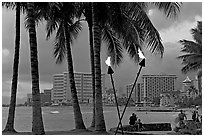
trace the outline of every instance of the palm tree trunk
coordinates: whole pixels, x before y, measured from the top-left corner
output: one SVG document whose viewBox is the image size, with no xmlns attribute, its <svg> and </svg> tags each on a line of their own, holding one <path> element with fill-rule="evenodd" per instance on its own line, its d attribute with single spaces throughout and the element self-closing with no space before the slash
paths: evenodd
<svg viewBox="0 0 204 137">
<path fill-rule="evenodd" d="M 83 121 L 82 115 L 79 104 L 77 94 L 75 83 L 73 67 L 72 55 L 71 50 L 70 43 L 71 42 L 67 41 L 68 34 L 67 29 L 68 31 L 68 27 L 65 24 L 64 27 L 66 44 L 67 50 L 66 48 L 67 56 L 68 68 L 69 76 L 70 86 L 72 98 L 72 103 L 74 114 L 75 124 L 75 128 L 78 129 L 86 129 L 86 128 Z"/>
<path fill-rule="evenodd" d="M 88 11 L 88 13 L 86 18 L 88 23 L 89 30 L 89 34 L 90 50 L 90 58 L 91 66 L 92 82 L 93 98 L 93 102 L 92 100 L 93 106 L 93 113 L 92 122 L 90 127 L 94 128 L 95 126 L 95 75 L 94 60 L 94 55 L 93 40 L 93 35 L 92 26 L 93 28 L 92 21 L 92 7 L 91 5 L 93 4 L 89 3 L 90 9 L 89 7 L 87 13 Z"/>
<path fill-rule="evenodd" d="M 16 105 L 16 96 L 17 90 L 18 76 L 18 72 L 19 58 L 20 42 L 20 4 L 18 1 L 16 4 L 16 30 L 15 47 L 14 61 L 13 66 L 13 76 L 12 80 L 11 95 L 9 110 L 9 112 L 6 126 L 3 132 L 16 132 L 14 128 L 15 109 Z"/>
<path fill-rule="evenodd" d="M 94 52 L 95 70 L 95 104 L 96 109 L 95 112 L 95 130 L 98 131 L 106 131 L 106 129 L 104 117 L 103 113 L 102 96 L 101 78 L 101 70 L 100 57 L 101 39 L 101 29 L 99 25 L 97 23 L 96 7 L 95 6 L 96 3 L 93 3 L 93 30 L 94 48 Z"/>
<path fill-rule="evenodd" d="M 38 62 L 37 47 L 36 29 L 35 26 L 34 10 L 34 3 L 32 2 L 28 2 L 28 23 L 29 34 L 30 48 L 31 66 L 32 85 L 32 95 L 33 107 L 32 105 L 33 110 L 33 114 L 32 129 L 33 134 L 39 135 L 40 134 L 45 134 L 43 123 L 42 114 L 40 97 L 39 82 Z"/>
</svg>

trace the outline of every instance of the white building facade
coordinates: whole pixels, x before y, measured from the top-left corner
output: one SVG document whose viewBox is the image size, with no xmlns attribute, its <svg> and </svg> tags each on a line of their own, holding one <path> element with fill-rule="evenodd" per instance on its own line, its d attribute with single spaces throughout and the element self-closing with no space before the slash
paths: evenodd
<svg viewBox="0 0 204 137">
<path fill-rule="evenodd" d="M 167 92 L 171 92 L 175 91 L 175 85 L 177 77 L 176 75 L 143 75 L 142 78 L 142 80 L 144 84 L 144 98 L 147 98 L 147 102 L 152 102 L 155 97 L 160 97 L 160 94 L 163 93 Z"/>
<path fill-rule="evenodd" d="M 69 79 L 69 74 L 66 72 L 62 73 L 64 74 L 57 74 L 53 75 L 53 101 L 56 102 L 71 102 L 72 97 L 71 96 L 70 84 Z M 92 75 L 87 73 L 86 73 L 76 72 L 78 73 L 74 73 L 76 90 L 77 90 L 77 96 L 80 103 L 92 103 L 93 92 L 92 91 Z M 102 74 L 101 77 L 102 88 L 102 92 L 106 91 L 105 90 L 105 74 Z"/>
</svg>

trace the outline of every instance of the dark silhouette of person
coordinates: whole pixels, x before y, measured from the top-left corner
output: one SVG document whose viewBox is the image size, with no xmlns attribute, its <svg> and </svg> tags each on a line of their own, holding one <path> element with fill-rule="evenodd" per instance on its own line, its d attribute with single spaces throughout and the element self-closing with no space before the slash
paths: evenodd
<svg viewBox="0 0 204 137">
<path fill-rule="evenodd" d="M 139 118 L 137 123 L 138 125 L 138 131 L 141 131 L 143 126 L 143 125 L 140 119 Z"/>
<path fill-rule="evenodd" d="M 184 125 L 185 125 L 184 122 L 184 118 L 187 120 L 186 114 L 182 112 L 184 111 L 181 110 L 178 116 L 179 116 L 180 126 L 180 127 Z"/>
<path fill-rule="evenodd" d="M 195 121 L 196 121 L 196 114 L 197 116 L 196 111 L 194 111 L 192 115 L 192 120 Z"/>
<path fill-rule="evenodd" d="M 197 111 L 196 113 L 196 120 L 194 121 L 199 122 L 200 122 L 199 119 L 199 115 Z"/>
<path fill-rule="evenodd" d="M 137 120 L 137 118 L 135 113 L 132 113 L 132 114 L 129 119 L 129 124 L 131 125 L 135 125 L 135 123 Z"/>
</svg>

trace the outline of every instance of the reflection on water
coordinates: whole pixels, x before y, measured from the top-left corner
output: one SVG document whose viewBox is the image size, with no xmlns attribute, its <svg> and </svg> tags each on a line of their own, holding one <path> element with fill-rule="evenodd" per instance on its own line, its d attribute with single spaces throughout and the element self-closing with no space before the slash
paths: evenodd
<svg viewBox="0 0 204 137">
<path fill-rule="evenodd" d="M 51 131 L 55 130 L 58 131 L 62 131 L 74 129 L 74 121 L 73 110 L 71 106 L 67 107 L 43 107 L 42 109 L 42 113 L 43 117 L 44 127 L 46 131 Z M 174 126 L 174 121 L 177 116 L 178 116 L 178 112 L 148 112 L 146 115 L 146 112 L 139 112 L 135 111 L 134 107 L 130 108 L 127 108 L 127 109 L 124 116 L 122 121 L 123 125 L 128 124 L 129 122 L 129 117 L 134 111 L 137 115 L 137 117 L 139 117 L 143 123 L 160 122 L 168 122 L 172 123 L 172 126 Z M 32 108 L 30 107 L 17 107 L 16 109 L 15 124 L 15 129 L 18 131 L 31 131 L 32 115 Z M 106 125 L 107 130 L 108 130 L 113 127 L 116 127 L 118 123 L 118 117 L 117 112 L 115 107 L 104 107 L 104 114 Z M 84 122 L 87 128 L 91 125 L 92 117 L 92 107 L 84 106 L 81 109 L 83 117 Z M 8 108 L 2 108 L 2 129 L 4 128 L 6 123 L 8 112 Z M 59 111 L 59 113 L 57 114 L 53 114 L 49 113 L 52 111 Z M 190 112 L 187 116 L 189 119 L 191 116 Z"/>
</svg>

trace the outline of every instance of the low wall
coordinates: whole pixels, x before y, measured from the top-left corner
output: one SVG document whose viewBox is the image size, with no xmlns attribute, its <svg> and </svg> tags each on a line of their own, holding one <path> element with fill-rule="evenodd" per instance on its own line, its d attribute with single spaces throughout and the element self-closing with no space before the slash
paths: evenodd
<svg viewBox="0 0 204 137">
<path fill-rule="evenodd" d="M 143 124 L 142 132 L 143 131 L 171 131 L 172 130 L 171 125 L 171 123 L 151 123 L 147 124 Z M 133 126 L 127 125 L 125 126 L 123 126 L 123 130 L 126 131 L 138 131 L 137 126 Z M 119 130 L 121 130 L 120 127 Z"/>
</svg>

